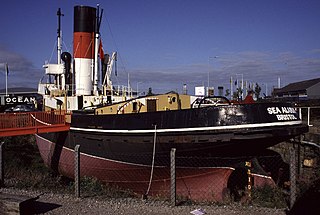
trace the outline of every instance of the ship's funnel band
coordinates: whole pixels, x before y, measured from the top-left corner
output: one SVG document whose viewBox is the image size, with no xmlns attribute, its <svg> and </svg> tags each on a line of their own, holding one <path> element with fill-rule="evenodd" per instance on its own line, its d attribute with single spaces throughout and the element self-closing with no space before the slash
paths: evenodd
<svg viewBox="0 0 320 215">
<path fill-rule="evenodd" d="M 95 39 L 96 17 L 96 8 L 85 6 L 74 6 L 74 39 L 73 46 L 74 64 L 76 91 L 76 95 L 91 95 L 93 86 L 93 68 L 95 56 Z"/>
<path fill-rule="evenodd" d="M 94 37 L 93 33 L 79 32 L 74 32 L 74 49 L 73 47 L 74 53 L 74 58 L 81 58 L 94 59 Z"/>
<path fill-rule="evenodd" d="M 77 58 L 74 59 L 75 63 L 75 71 L 78 71 L 75 76 L 76 84 L 76 95 L 91 95 L 92 87 L 92 75 L 91 70 L 92 72 L 93 59 Z"/>
<path fill-rule="evenodd" d="M 85 6 L 75 6 L 74 9 L 74 32 L 93 32 L 95 31 L 96 13 L 96 8 Z"/>
</svg>

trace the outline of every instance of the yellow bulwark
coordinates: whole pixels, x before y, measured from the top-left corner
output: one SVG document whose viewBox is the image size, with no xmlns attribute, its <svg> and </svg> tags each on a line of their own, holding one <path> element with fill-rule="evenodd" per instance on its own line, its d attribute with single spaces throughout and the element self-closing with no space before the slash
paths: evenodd
<svg viewBox="0 0 320 215">
<path fill-rule="evenodd" d="M 167 111 L 171 110 L 190 109 L 190 95 L 180 95 L 177 93 L 169 93 L 167 94 L 155 95 L 143 97 L 140 97 L 106 106 L 97 108 L 95 111 L 95 114 L 120 114 L 141 113 L 146 112 Z"/>
</svg>

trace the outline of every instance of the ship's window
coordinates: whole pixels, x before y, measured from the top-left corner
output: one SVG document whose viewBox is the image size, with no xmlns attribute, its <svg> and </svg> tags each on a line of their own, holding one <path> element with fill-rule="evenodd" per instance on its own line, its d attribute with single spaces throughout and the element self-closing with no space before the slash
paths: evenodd
<svg viewBox="0 0 320 215">
<path fill-rule="evenodd" d="M 175 102 L 176 101 L 176 97 L 173 97 L 172 100 L 172 102 Z"/>
<path fill-rule="evenodd" d="M 132 106 L 133 104 L 133 112 L 137 112 L 137 106 L 138 108 L 137 102 L 133 102 Z"/>
</svg>

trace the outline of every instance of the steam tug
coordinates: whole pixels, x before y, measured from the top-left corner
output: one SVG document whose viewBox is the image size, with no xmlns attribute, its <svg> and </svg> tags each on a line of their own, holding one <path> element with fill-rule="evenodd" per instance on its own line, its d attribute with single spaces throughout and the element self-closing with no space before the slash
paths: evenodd
<svg viewBox="0 0 320 215">
<path fill-rule="evenodd" d="M 58 63 L 44 65 L 46 80 L 41 80 L 38 87 L 38 92 L 44 96 L 44 110 L 68 110 L 71 114 L 71 122 L 70 131 L 40 134 L 36 135 L 37 144 L 44 162 L 53 169 L 70 178 L 74 177 L 74 150 L 76 145 L 80 146 L 81 176 L 91 176 L 109 184 L 113 184 L 140 194 L 165 195 L 170 192 L 170 151 L 174 148 L 176 152 L 176 184 L 177 195 L 186 196 L 192 199 L 201 199 L 221 201 L 223 190 L 227 185 L 228 178 L 238 164 L 243 161 L 239 157 L 255 156 L 269 147 L 288 140 L 308 131 L 308 127 L 302 123 L 295 108 L 287 103 L 270 103 L 236 104 L 223 97 L 199 97 L 171 92 L 163 94 L 134 97 L 131 88 L 114 86 L 111 79 L 118 53 L 104 54 L 99 30 L 103 11 L 100 7 L 74 6 L 73 54 L 62 52 L 60 23 L 61 9 L 58 10 Z M 194 157 L 198 162 L 191 162 Z"/>
</svg>

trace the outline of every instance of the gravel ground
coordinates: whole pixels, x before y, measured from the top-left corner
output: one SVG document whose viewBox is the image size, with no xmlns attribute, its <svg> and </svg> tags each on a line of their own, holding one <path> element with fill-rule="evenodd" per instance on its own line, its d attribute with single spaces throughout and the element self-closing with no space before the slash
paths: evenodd
<svg viewBox="0 0 320 215">
<path fill-rule="evenodd" d="M 35 210 L 34 214 L 55 214 L 59 215 L 72 214 L 85 214 L 96 215 L 100 214 L 109 215 L 119 214 L 124 215 L 146 214 L 151 215 L 185 214 L 191 214 L 190 212 L 197 209 L 202 209 L 207 214 L 221 214 L 225 215 L 238 214 L 247 214 L 261 215 L 263 214 L 282 215 L 286 214 L 283 209 L 273 209 L 250 206 L 242 206 L 239 204 L 220 206 L 213 205 L 209 206 L 196 205 L 182 206 L 177 206 L 173 207 L 168 204 L 170 203 L 159 201 L 147 201 L 129 198 L 121 199 L 85 197 L 80 198 L 76 198 L 72 195 L 51 193 L 48 192 L 42 193 L 38 191 L 20 190 L 15 189 L 1 188 L 0 190 L 0 194 L 11 194 L 28 196 L 32 198 L 38 197 L 35 203 Z"/>
</svg>

